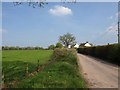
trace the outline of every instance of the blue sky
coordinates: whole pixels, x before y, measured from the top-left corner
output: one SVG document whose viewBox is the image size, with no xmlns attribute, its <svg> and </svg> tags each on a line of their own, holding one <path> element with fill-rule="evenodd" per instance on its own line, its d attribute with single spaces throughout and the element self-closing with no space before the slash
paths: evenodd
<svg viewBox="0 0 120 90">
<path fill-rule="evenodd" d="M 110 43 L 116 43 L 117 41 L 117 33 L 116 28 L 117 30 L 117 18 L 118 8 L 117 3 L 103 2 L 105 3 L 94 3 L 92 2 L 88 3 L 84 3 L 82 2 L 74 4 L 66 3 L 53 3 L 51 2 L 43 8 L 38 7 L 34 8 L 31 7 L 25 4 L 17 6 L 14 6 L 13 3 L 3 3 L 2 6 L 2 39 L 3 45 L 14 46 L 39 46 L 46 47 L 50 45 L 50 44 L 54 44 L 58 42 L 59 36 L 67 33 L 68 32 L 74 35 L 78 44 L 88 41 L 94 44 L 94 45 L 98 45 Z"/>
</svg>

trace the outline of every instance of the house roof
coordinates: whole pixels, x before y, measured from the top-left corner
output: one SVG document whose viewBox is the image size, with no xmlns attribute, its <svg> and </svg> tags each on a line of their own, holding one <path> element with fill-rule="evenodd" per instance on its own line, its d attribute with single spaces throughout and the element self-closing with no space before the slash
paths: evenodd
<svg viewBox="0 0 120 90">
<path fill-rule="evenodd" d="M 93 46 L 89 43 L 87 43 L 83 46 L 89 47 Z"/>
<path fill-rule="evenodd" d="M 79 48 L 79 44 L 75 44 L 75 46 L 73 47 Z"/>
<path fill-rule="evenodd" d="M 87 47 L 92 46 L 92 44 L 88 42 L 84 43 L 81 43 L 80 46 L 86 46 Z"/>
</svg>

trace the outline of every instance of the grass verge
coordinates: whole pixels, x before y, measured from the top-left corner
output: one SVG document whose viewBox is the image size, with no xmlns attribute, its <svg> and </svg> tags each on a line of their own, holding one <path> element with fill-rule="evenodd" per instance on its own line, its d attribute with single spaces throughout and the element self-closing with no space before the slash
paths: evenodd
<svg viewBox="0 0 120 90">
<path fill-rule="evenodd" d="M 77 62 L 76 52 L 75 50 L 61 49 L 55 49 L 53 53 L 52 60 L 56 61 L 55 62 L 48 66 L 42 71 L 37 74 L 36 76 L 32 77 L 30 77 L 26 78 L 19 83 L 17 85 L 18 89 L 19 87 L 26 88 L 84 88 L 86 87 L 83 79 L 79 72 Z M 62 53 L 63 52 L 65 53 Z"/>
</svg>

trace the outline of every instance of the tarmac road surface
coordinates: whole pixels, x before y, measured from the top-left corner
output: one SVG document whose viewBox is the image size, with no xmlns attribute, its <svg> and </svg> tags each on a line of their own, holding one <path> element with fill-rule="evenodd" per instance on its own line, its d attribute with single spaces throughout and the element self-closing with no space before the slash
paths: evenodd
<svg viewBox="0 0 120 90">
<path fill-rule="evenodd" d="M 113 65 L 102 61 L 99 59 L 89 56 L 81 54 L 78 54 L 78 59 L 79 57 L 78 63 L 79 61 L 80 70 L 82 71 L 82 75 L 83 75 L 86 82 L 89 88 L 118 88 L 118 66 Z"/>
</svg>

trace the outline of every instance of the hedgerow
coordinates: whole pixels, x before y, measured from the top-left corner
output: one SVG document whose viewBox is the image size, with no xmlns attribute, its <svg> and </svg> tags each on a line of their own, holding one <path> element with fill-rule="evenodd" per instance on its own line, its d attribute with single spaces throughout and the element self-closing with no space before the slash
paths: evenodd
<svg viewBox="0 0 120 90">
<path fill-rule="evenodd" d="M 90 47 L 78 48 L 78 53 L 80 53 L 84 54 L 89 55 L 100 58 L 104 60 L 115 64 L 119 64 L 120 60 L 120 44 L 114 44 L 110 45 L 98 46 Z"/>
</svg>

